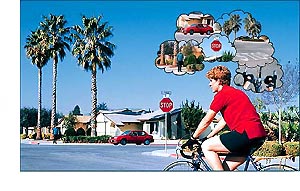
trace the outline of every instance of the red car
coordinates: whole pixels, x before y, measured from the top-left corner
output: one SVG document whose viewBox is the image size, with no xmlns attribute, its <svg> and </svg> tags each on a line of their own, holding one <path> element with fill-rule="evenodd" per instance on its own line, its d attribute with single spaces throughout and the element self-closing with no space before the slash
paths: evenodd
<svg viewBox="0 0 300 191">
<path fill-rule="evenodd" d="M 210 26 L 206 24 L 193 24 L 187 27 L 183 28 L 183 33 L 185 34 L 190 33 L 190 35 L 193 35 L 195 33 L 200 33 L 201 35 L 205 33 L 205 34 L 210 35 L 208 34 L 213 33 L 213 28 Z"/>
<path fill-rule="evenodd" d="M 138 145 L 144 143 L 144 145 L 148 145 L 152 142 L 154 142 L 153 136 L 151 135 L 150 135 L 144 131 L 140 130 L 128 130 L 122 133 L 122 134 L 118 136 L 112 137 L 109 139 L 109 143 L 111 143 L 115 145 L 117 145 L 120 143 L 121 145 L 125 145 L 128 143 L 134 143 Z"/>
</svg>

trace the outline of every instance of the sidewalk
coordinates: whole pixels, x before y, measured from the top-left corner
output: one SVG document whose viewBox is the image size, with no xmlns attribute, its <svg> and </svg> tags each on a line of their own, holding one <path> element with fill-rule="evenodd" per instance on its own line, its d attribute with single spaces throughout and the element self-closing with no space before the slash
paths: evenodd
<svg viewBox="0 0 300 191">
<path fill-rule="evenodd" d="M 53 143 L 53 141 L 51 140 L 40 140 L 26 139 L 22 139 L 21 138 L 20 143 L 24 144 L 28 144 L 45 145 L 52 145 Z M 92 145 L 92 144 L 99 145 L 99 143 L 63 143 L 63 141 L 59 140 L 57 140 L 57 144 L 59 145 L 63 144 L 74 145 L 76 144 L 85 145 L 85 144 Z M 166 141 L 164 140 L 155 139 L 153 143 L 150 144 L 153 145 L 161 145 L 161 146 L 166 144 Z M 167 140 L 167 145 L 170 146 L 174 146 L 174 149 L 178 143 L 178 140 Z M 106 144 L 105 142 L 104 144 Z M 107 144 L 109 144 L 108 142 Z"/>
</svg>

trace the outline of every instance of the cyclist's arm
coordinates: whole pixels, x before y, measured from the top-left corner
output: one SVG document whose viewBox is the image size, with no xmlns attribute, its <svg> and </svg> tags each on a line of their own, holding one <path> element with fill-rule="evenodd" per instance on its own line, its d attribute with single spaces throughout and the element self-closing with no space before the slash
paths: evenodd
<svg viewBox="0 0 300 191">
<path fill-rule="evenodd" d="M 213 120 L 216 115 L 216 112 L 210 109 L 209 109 L 204 118 L 202 119 L 197 128 L 192 136 L 192 137 L 196 138 L 200 136 L 198 135 L 201 135 L 210 124 Z"/>
<path fill-rule="evenodd" d="M 220 120 L 212 131 L 212 132 L 209 133 L 207 137 L 208 138 L 212 137 L 218 133 L 219 131 L 225 127 L 226 123 L 224 119 L 225 118 L 221 118 Z"/>
</svg>

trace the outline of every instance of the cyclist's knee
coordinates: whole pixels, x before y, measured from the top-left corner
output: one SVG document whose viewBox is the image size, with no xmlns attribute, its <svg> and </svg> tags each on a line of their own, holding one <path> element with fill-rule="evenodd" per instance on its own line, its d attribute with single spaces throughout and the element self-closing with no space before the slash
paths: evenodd
<svg viewBox="0 0 300 191">
<path fill-rule="evenodd" d="M 209 151 L 210 149 L 210 145 L 211 145 L 209 140 L 207 140 L 203 142 L 201 146 L 202 150 L 205 151 Z"/>
</svg>

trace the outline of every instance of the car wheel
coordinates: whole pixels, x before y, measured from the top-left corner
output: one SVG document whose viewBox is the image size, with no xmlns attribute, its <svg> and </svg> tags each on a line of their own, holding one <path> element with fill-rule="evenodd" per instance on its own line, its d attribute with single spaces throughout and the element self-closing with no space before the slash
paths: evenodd
<svg viewBox="0 0 300 191">
<path fill-rule="evenodd" d="M 127 143 L 126 139 L 122 139 L 120 142 L 121 145 L 126 145 Z"/>
<path fill-rule="evenodd" d="M 209 35 L 210 35 L 211 31 L 207 31 L 206 34 Z"/>
<path fill-rule="evenodd" d="M 193 35 L 194 33 L 194 31 L 192 29 L 190 32 L 190 35 Z"/>
<path fill-rule="evenodd" d="M 150 140 L 148 139 L 147 138 L 144 142 L 144 145 L 149 145 L 150 144 Z"/>
</svg>

